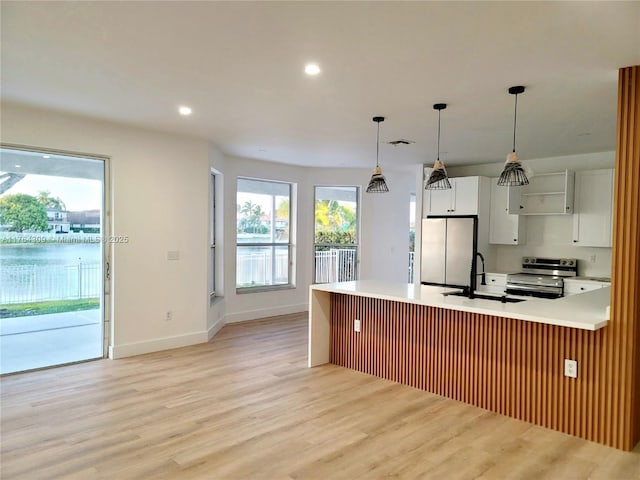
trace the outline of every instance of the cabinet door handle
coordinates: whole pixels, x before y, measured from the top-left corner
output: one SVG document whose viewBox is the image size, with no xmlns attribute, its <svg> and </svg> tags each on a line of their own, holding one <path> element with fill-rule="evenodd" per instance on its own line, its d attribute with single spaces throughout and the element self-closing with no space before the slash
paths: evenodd
<svg viewBox="0 0 640 480">
<path fill-rule="evenodd" d="M 517 238 L 514 238 L 513 241 L 516 242 L 517 242 Z"/>
<path fill-rule="evenodd" d="M 577 243 L 579 241 L 577 240 L 573 240 L 573 243 Z"/>
<path fill-rule="evenodd" d="M 520 205 L 519 207 L 520 209 L 524 209 L 524 206 Z"/>
</svg>

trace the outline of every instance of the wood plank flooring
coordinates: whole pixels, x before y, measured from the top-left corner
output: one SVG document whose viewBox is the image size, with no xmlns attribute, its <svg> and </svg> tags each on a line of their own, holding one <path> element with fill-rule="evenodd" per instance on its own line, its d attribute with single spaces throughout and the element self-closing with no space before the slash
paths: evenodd
<svg viewBox="0 0 640 480">
<path fill-rule="evenodd" d="M 1 378 L 1 479 L 332 479 L 417 478 L 424 479 L 582 479 L 625 480 L 640 479 L 640 445 L 632 452 L 623 452 L 382 379 L 332 365 L 306 369 L 307 343 L 307 315 L 293 315 L 225 326 L 210 343 L 115 361 L 105 360 Z"/>
</svg>

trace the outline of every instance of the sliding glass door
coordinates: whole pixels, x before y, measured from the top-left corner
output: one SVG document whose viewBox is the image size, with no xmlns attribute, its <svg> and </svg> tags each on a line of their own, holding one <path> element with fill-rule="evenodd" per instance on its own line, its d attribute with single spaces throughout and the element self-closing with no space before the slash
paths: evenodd
<svg viewBox="0 0 640 480">
<path fill-rule="evenodd" d="M 64 155 L 53 152 L 34 151 L 3 147 L 0 152 L 0 373 L 5 374 L 104 357 L 104 285 L 105 233 L 104 224 L 105 160 Z"/>
</svg>

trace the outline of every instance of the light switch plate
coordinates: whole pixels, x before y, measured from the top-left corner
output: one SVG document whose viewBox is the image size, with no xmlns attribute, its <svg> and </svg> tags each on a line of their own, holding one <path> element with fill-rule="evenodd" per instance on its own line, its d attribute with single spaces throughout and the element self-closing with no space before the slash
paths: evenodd
<svg viewBox="0 0 640 480">
<path fill-rule="evenodd" d="M 168 251 L 167 254 L 167 259 L 170 260 L 179 260 L 180 258 L 180 252 L 178 251 Z"/>
<path fill-rule="evenodd" d="M 354 322 L 354 331 L 356 332 L 360 332 L 361 330 L 361 322 L 359 319 L 355 319 Z"/>
</svg>

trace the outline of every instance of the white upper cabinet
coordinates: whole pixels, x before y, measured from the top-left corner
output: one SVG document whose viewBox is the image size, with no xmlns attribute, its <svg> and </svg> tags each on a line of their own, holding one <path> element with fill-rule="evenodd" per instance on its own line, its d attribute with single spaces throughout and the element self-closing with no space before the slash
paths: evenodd
<svg viewBox="0 0 640 480">
<path fill-rule="evenodd" d="M 573 242 L 574 246 L 607 247 L 612 247 L 612 216 L 613 194 L 613 169 L 602 169 L 600 170 L 591 170 L 577 171 L 575 177 L 575 210 L 573 218 Z"/>
<path fill-rule="evenodd" d="M 424 201 L 423 208 L 423 217 L 436 215 L 443 216 L 470 215 L 475 215 L 479 213 L 479 209 L 480 201 L 479 196 L 482 186 L 488 179 L 485 177 L 472 176 L 474 177 L 458 177 L 449 179 L 452 186 L 452 189 L 442 190 L 425 190 L 423 197 Z"/>
<path fill-rule="evenodd" d="M 522 187 L 505 187 L 497 185 L 498 178 L 491 178 L 491 193 L 490 216 L 489 239 L 489 244 L 500 244 L 513 245 L 524 244 L 526 241 L 526 218 L 516 214 L 510 214 L 509 211 L 519 211 Z"/>
<path fill-rule="evenodd" d="M 548 215 L 569 214 L 573 214 L 574 194 L 574 172 L 566 170 L 561 172 L 536 174 L 529 179 L 530 184 L 522 187 L 520 204 L 511 206 L 509 213 L 513 214 L 528 215 Z"/>
</svg>

